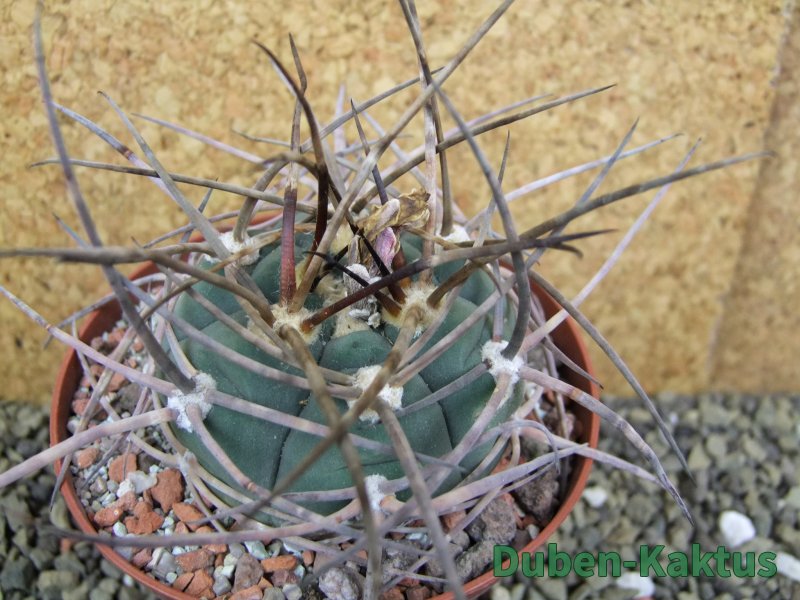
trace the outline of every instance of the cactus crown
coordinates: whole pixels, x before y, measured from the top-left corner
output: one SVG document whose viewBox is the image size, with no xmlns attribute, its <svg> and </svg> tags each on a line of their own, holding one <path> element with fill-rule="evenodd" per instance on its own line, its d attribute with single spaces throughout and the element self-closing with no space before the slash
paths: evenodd
<svg viewBox="0 0 800 600">
<path fill-rule="evenodd" d="M 331 557 L 330 566 L 342 563 L 361 547 L 369 548 L 368 580 L 374 595 L 380 587 L 381 548 L 395 544 L 387 535 L 415 517 L 425 519 L 430 545 L 402 550 L 419 553 L 421 565 L 435 552 L 451 588 L 459 594 L 457 577 L 438 516 L 457 509 L 479 512 L 497 492 L 513 489 L 572 453 L 604 457 L 523 420 L 547 391 L 557 403 L 568 397 L 617 425 L 649 462 L 656 480 L 684 506 L 652 450 L 617 414 L 558 378 L 555 361 L 577 370 L 549 341 L 548 335 L 570 312 L 594 338 L 603 340 L 578 310 L 578 304 L 616 259 L 617 252 L 576 301 L 571 303 L 530 268 L 547 249 L 574 251 L 573 241 L 602 232 L 562 233 L 571 221 L 606 204 L 656 188 L 655 204 L 671 182 L 750 158 L 746 156 L 688 169 L 682 163 L 672 174 L 598 196 L 594 191 L 625 150 L 634 128 L 601 166 L 593 183 L 571 209 L 525 231 L 516 230 L 501 186 L 503 167 L 495 174 L 475 139 L 484 132 L 602 91 L 598 88 L 550 100 L 535 99 L 524 110 L 504 109 L 469 124 L 462 118 L 441 86 L 510 3 L 493 13 L 452 61 L 436 72 L 428 65 L 412 1 L 401 3 L 418 56 L 421 76 L 363 104 L 353 104 L 328 126 L 318 125 L 308 98 L 299 54 L 293 43 L 294 74 L 268 49 L 258 44 L 294 94 L 297 102 L 291 138 L 285 151 L 261 161 L 263 174 L 250 189 L 167 172 L 121 108 L 106 98 L 137 140 L 143 159 L 83 116 L 52 102 L 39 37 L 37 47 L 42 87 L 58 155 L 54 161 L 63 168 L 89 244 L 76 235 L 76 248 L 3 250 L 1 255 L 41 255 L 101 265 L 132 328 L 123 346 L 138 336 L 148 351 L 147 367 L 137 372 L 125 366 L 123 353 L 106 358 L 55 326 L 49 333 L 145 389 L 135 415 L 113 423 L 116 437 L 159 422 L 176 455 L 170 459 L 141 439 L 140 446 L 180 467 L 219 525 L 254 517 L 265 524 L 242 536 L 242 532 L 207 534 L 203 541 L 290 536 L 298 544 L 329 538 L 356 541 L 351 550 Z M 55 115 L 56 109 L 84 125 L 134 163 L 128 172 L 148 176 L 184 209 L 190 224 L 140 248 L 108 247 L 101 243 L 73 174 L 73 162 L 64 149 Z M 483 212 L 467 219 L 451 200 L 446 149 L 461 142 L 468 144 L 485 174 L 491 201 Z M 232 231 L 221 235 L 206 215 L 187 199 L 178 182 L 229 191 L 244 197 Z M 399 121 L 375 141 L 368 140 L 360 122 L 370 106 L 415 83 L 421 90 Z M 554 451 L 491 474 L 509 441 L 516 445 L 523 436 L 547 441 Z M 394 146 L 397 137 L 420 112 L 425 120 L 425 143 L 411 155 Z M 533 280 L 556 297 L 565 310 L 546 322 L 529 284 Z M 130 282 L 114 268 L 116 263 L 154 261 L 160 274 Z M 351 120 L 357 125 L 360 139 L 353 147 L 330 144 L 329 135 Z M 668 434 L 654 407 L 618 357 L 610 354 Z M 382 170 L 377 161 L 392 147 L 401 160 Z M 93 390 L 89 412 L 102 402 L 105 374 Z M 0 478 L 2 485 L 37 466 L 30 463 Z M 442 128 L 442 113 L 448 113 L 458 126 L 449 133 Z M 300 141 L 300 116 L 308 122 L 311 139 Z M 28 315 L 45 324 L 35 312 L 3 289 Z M 495 211 L 503 224 L 499 233 L 489 227 Z M 589 164 L 565 171 L 553 180 L 596 166 Z M 168 540 L 144 537 L 137 544 L 164 544 Z M 406 187 L 402 176 L 417 177 L 417 188 Z M 635 155 L 665 140 L 626 151 Z M 314 192 L 301 199 L 297 190 L 307 187 Z"/>
</svg>

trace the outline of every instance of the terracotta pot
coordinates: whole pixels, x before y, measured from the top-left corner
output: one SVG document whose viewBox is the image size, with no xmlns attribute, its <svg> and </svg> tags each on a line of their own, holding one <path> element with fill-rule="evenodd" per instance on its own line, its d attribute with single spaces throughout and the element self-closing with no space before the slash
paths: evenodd
<svg viewBox="0 0 800 600">
<path fill-rule="evenodd" d="M 82 370 L 75 350 L 70 350 L 64 358 L 53 392 L 50 423 L 51 444 L 59 443 L 68 437 L 66 425 L 71 413 L 71 403 L 82 376 Z M 586 484 L 593 460 L 576 455 L 573 459 L 573 467 L 564 501 L 551 522 L 522 551 L 529 552 L 541 547 L 566 518 L 581 495 Z M 192 600 L 191 596 L 176 590 L 152 577 L 129 562 L 108 546 L 98 545 L 102 555 L 125 573 L 164 598 L 172 600 Z M 578 326 L 569 318 L 554 331 L 551 337 L 556 345 L 587 372 L 592 373 L 590 360 L 585 346 L 579 334 Z M 80 331 L 80 339 L 87 342 L 112 328 L 120 317 L 120 310 L 118 304 L 112 303 L 93 313 Z M 78 498 L 69 473 L 61 486 L 61 492 L 78 527 L 85 533 L 95 534 L 96 530 L 87 516 L 83 506 Z M 598 441 L 600 418 L 583 407 L 575 407 L 574 411 L 582 429 L 583 437 L 577 441 L 596 447 Z M 497 581 L 490 570 L 477 578 L 464 584 L 467 597 L 475 598 L 490 588 Z M 570 372 L 565 377 L 568 382 L 595 397 L 599 397 L 599 390 L 597 386 L 584 378 Z M 548 318 L 560 308 L 553 299 L 533 284 L 533 290 L 540 300 Z M 135 278 L 154 273 L 157 269 L 152 265 L 145 265 L 130 276 Z M 451 592 L 435 597 L 441 600 L 453 599 Z M 56 472 L 60 472 L 62 461 L 58 460 L 55 465 Z"/>
</svg>

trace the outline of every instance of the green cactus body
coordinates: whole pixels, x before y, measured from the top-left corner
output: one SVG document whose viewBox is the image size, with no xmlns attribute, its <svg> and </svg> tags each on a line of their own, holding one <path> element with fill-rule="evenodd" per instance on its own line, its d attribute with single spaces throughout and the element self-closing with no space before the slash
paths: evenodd
<svg viewBox="0 0 800 600">
<path fill-rule="evenodd" d="M 216 406 L 211 409 L 203 423 L 232 460 L 254 482 L 269 489 L 303 459 L 320 440 L 315 436 Z M 482 410 L 495 388 L 494 379 L 488 372 L 457 393 L 441 401 L 400 417 L 400 422 L 414 451 L 438 458 L 453 448 L 463 437 Z M 327 422 L 317 402 L 309 392 L 259 376 L 224 359 L 197 342 L 181 338 L 182 349 L 195 368 L 215 378 L 217 389 L 248 401 L 323 424 Z M 383 321 L 379 326 L 334 337 L 333 319 L 324 322 L 309 349 L 321 366 L 349 374 L 367 366 L 380 365 L 390 351 L 399 330 Z M 492 318 L 489 314 L 477 322 L 433 362 L 407 382 L 403 388 L 402 405 L 407 408 L 475 367 L 481 360 L 482 345 L 491 338 Z M 301 376 L 301 372 L 262 352 L 220 322 L 186 294 L 177 300 L 176 314 L 229 348 L 271 367 Z M 295 492 L 335 490 L 352 486 L 351 475 L 337 446 L 328 450 L 290 489 Z M 478 271 L 471 276 L 427 348 L 435 343 L 460 323 L 493 292 L 494 286 L 487 274 Z M 276 243 L 262 249 L 258 263 L 246 268 L 271 304 L 278 302 L 280 250 Z M 238 489 L 232 478 L 212 456 L 196 434 L 174 427 L 175 434 L 212 474 Z M 366 475 L 380 474 L 391 480 L 405 475 L 396 457 L 363 449 L 359 450 Z M 242 324 L 248 320 L 234 296 L 206 283 L 198 283 L 193 288 Z M 450 489 L 486 456 L 492 441 L 474 448 L 461 463 L 464 472 L 451 474 L 439 491 Z M 391 444 L 382 424 L 357 421 L 349 431 L 362 437 Z M 505 421 L 522 399 L 521 386 L 517 385 L 512 396 L 492 419 L 492 425 Z M 328 514 L 344 506 L 342 501 L 302 503 L 319 513 Z M 418 240 L 405 235 L 402 244 L 408 261 L 419 257 Z M 434 269 L 434 279 L 442 281 L 460 266 L 459 262 Z M 310 236 L 301 234 L 296 237 L 296 256 L 302 257 L 310 244 Z M 325 304 L 325 298 L 311 293 L 305 307 L 316 310 Z M 348 408 L 345 400 L 335 399 L 342 413 Z M 506 336 L 511 326 L 505 322 Z"/>
</svg>

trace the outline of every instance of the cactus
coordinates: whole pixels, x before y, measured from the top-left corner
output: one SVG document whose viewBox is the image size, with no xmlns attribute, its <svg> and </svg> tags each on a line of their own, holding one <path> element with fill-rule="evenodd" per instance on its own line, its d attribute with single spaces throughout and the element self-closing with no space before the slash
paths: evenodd
<svg viewBox="0 0 800 600">
<path fill-rule="evenodd" d="M 139 146 L 143 159 L 91 121 L 52 101 L 46 76 L 40 37 L 36 41 L 41 84 L 58 158 L 47 162 L 61 164 L 89 243 L 73 232 L 76 248 L 0 249 L 0 256 L 42 256 L 100 264 L 131 327 L 118 352 L 108 358 L 44 319 L 4 287 L 0 291 L 56 337 L 107 369 L 93 389 L 88 414 L 98 406 L 112 372 L 118 372 L 145 390 L 135 415 L 95 426 L 91 435 L 132 436 L 137 429 L 160 426 L 176 454 L 167 460 L 179 466 L 221 530 L 232 518 L 257 517 L 263 525 L 252 530 L 103 542 L 128 546 L 218 542 L 292 536 L 293 544 L 316 543 L 327 535 L 354 542 L 351 550 L 333 556 L 330 565 L 340 564 L 361 547 L 369 548 L 367 597 L 377 597 L 382 582 L 378 574 L 389 534 L 415 518 L 425 519 L 430 546 L 403 548 L 419 557 L 419 568 L 435 553 L 450 588 L 460 597 L 459 581 L 439 516 L 460 507 L 474 516 L 498 493 L 516 488 L 574 453 L 609 462 L 662 485 L 689 514 L 650 446 L 609 408 L 560 379 L 555 359 L 578 371 L 549 341 L 548 334 L 570 313 L 615 361 L 677 451 L 657 411 L 622 361 L 580 312 L 579 304 L 605 273 L 672 182 L 759 156 L 747 155 L 690 168 L 681 163 L 672 174 L 598 196 L 594 192 L 618 159 L 650 149 L 666 139 L 625 151 L 634 125 L 572 208 L 528 230 L 518 231 L 510 216 L 501 182 L 507 156 L 496 174 L 477 142 L 479 134 L 603 91 L 592 89 L 470 124 L 464 121 L 441 86 L 509 5 L 503 2 L 450 63 L 434 73 L 427 64 L 413 2 L 401 2 L 419 62 L 421 92 L 394 127 L 370 144 L 360 121 L 377 98 L 346 110 L 328 126 L 318 124 L 310 103 L 299 53 L 292 42 L 294 74 L 270 50 L 258 44 L 297 98 L 289 148 L 262 161 L 263 174 L 251 189 L 167 172 L 125 113 L 107 97 Z M 57 109 L 82 124 L 134 163 L 128 172 L 149 177 L 185 211 L 189 224 L 142 247 L 103 246 L 73 174 L 74 164 L 110 169 L 110 165 L 75 161 L 66 153 L 56 118 Z M 586 212 L 652 189 L 661 190 L 598 274 L 572 303 L 530 268 L 545 250 L 576 251 L 575 242 L 603 232 L 564 233 L 564 228 Z M 568 397 L 619 428 L 650 464 L 653 474 L 563 438 L 564 429 L 543 433 L 524 419 L 548 389 L 557 405 Z M 448 183 L 447 147 L 466 142 L 485 175 L 491 201 L 483 212 L 468 220 L 453 203 Z M 426 120 L 424 148 L 383 171 L 377 162 L 420 111 Z M 221 234 L 202 210 L 213 189 L 222 189 L 244 197 L 232 231 Z M 60 456 L 69 456 L 90 432 L 77 432 L 76 437 L 0 475 L 0 487 Z M 518 448 L 520 437 L 532 437 L 554 448 L 499 472 L 492 470 L 509 444 Z M 161 275 L 130 282 L 114 268 L 118 264 L 145 261 L 157 263 Z M 565 310 L 545 322 L 530 286 L 533 280 L 555 297 Z M 330 147 L 327 136 L 351 120 L 357 125 L 360 141 L 354 148 Z M 150 356 L 143 370 L 126 367 L 124 352 L 136 333 Z M 207 187 L 209 191 L 199 211 L 176 185 L 181 182 Z M 451 133 L 442 130 L 441 113 L 447 112 L 459 126 Z M 310 140 L 300 143 L 300 117 L 309 124 Z M 563 172 L 555 179 L 598 166 L 589 163 Z M 499 213 L 503 231 L 489 227 L 494 212 Z M 408 175 L 417 176 L 419 189 L 404 186 Z M 300 200 L 299 186 L 311 186 L 313 194 Z M 410 81 L 386 93 L 386 97 L 417 82 Z M 160 457 L 145 438 L 139 444 Z"/>
<path fill-rule="evenodd" d="M 392 408 L 409 411 L 398 419 L 414 452 L 440 458 L 456 446 L 480 414 L 494 390 L 494 378 L 487 372 L 441 401 L 415 411 L 413 405 L 461 377 L 482 363 L 482 348 L 492 339 L 493 319 L 489 313 L 481 317 L 440 354 L 400 386 L 386 386 L 384 395 Z M 263 488 L 271 489 L 277 481 L 288 474 L 318 441 L 314 435 L 278 424 L 250 418 L 229 409 L 214 406 L 203 421 L 227 454 L 249 478 Z M 388 356 L 399 333 L 399 316 L 366 307 L 343 311 L 312 329 L 308 346 L 319 366 L 353 378 L 353 392 L 365 389 Z M 214 351 L 194 340 L 181 339 L 181 347 L 192 366 L 213 378 L 217 389 L 253 403 L 324 425 L 325 417 L 310 391 L 252 372 L 218 356 Z M 279 359 L 268 355 L 223 324 L 188 295 L 179 297 L 174 313 L 216 341 L 246 357 L 281 371 L 298 375 L 302 372 Z M 471 275 L 445 314 L 441 308 L 425 306 L 429 322 L 441 317 L 441 324 L 420 351 L 426 352 L 471 315 L 494 291 L 490 278 L 479 270 Z M 289 491 L 335 490 L 353 485 L 343 455 L 332 447 L 296 481 Z M 262 248 L 254 265 L 245 268 L 269 302 L 276 306 L 279 302 L 280 246 L 275 242 Z M 327 275 L 332 281 L 318 286 L 316 293 L 309 295 L 303 308 L 310 313 L 345 297 L 348 273 Z M 193 289 L 244 326 L 248 318 L 231 292 L 220 292 L 211 284 L 199 283 Z M 381 453 L 361 451 L 365 474 L 397 479 L 404 474 L 398 459 Z M 176 427 L 175 434 L 218 477 L 235 486 L 226 470 L 217 464 L 197 434 Z M 375 410 L 368 408 L 352 426 L 350 433 L 388 445 L 391 441 Z M 522 400 L 522 385 L 517 384 L 510 399 L 495 413 L 488 426 L 493 427 L 505 421 Z M 463 474 L 472 471 L 491 449 L 493 439 L 487 440 L 460 461 Z M 432 289 L 456 270 L 458 264 L 436 268 L 428 286 Z M 313 242 L 309 233 L 296 236 L 295 256 L 301 257 Z M 331 263 L 356 275 L 362 271 L 361 283 L 370 275 L 361 263 L 338 263 Z M 401 247 L 406 260 L 416 260 L 420 252 L 410 241 Z M 407 298 L 425 291 L 424 283 L 412 282 L 404 291 Z M 323 513 L 343 507 L 343 502 L 307 506 Z M 448 490 L 461 479 L 456 470 L 440 491 Z M 502 326 L 506 340 L 511 332 L 511 321 L 506 316 Z M 336 398 L 337 407 L 343 414 L 348 408 L 345 400 Z M 424 321 L 416 326 L 423 331 Z M 360 242 L 354 237 L 353 248 Z"/>
</svg>

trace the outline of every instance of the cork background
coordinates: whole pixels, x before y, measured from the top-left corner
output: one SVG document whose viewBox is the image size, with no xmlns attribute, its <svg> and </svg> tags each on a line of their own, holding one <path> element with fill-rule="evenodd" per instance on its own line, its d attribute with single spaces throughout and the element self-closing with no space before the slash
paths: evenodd
<svg viewBox="0 0 800 600">
<path fill-rule="evenodd" d="M 779 1 L 646 2 L 518 0 L 444 87 L 467 119 L 536 93 L 566 94 L 615 82 L 613 89 L 511 126 L 511 153 L 503 188 L 510 190 L 532 180 L 611 153 L 637 117 L 641 119 L 631 147 L 679 131 L 685 136 L 619 164 L 600 192 L 673 170 L 696 138 L 704 138 L 693 164 L 768 147 L 778 156 L 676 184 L 614 270 L 582 307 L 650 391 L 723 389 L 760 391 L 800 389 L 798 288 L 800 284 L 797 187 L 800 51 L 798 8 Z M 173 121 L 265 157 L 272 149 L 240 138 L 233 130 L 286 139 L 289 132 L 293 100 L 251 39 L 264 42 L 289 64 L 288 33 L 293 33 L 309 78 L 308 96 L 320 122 L 331 120 L 340 83 L 356 101 L 365 99 L 417 74 L 413 45 L 396 2 L 195 0 L 155 3 L 138 0 L 47 1 L 43 23 L 48 67 L 56 100 L 96 121 L 128 144 L 134 143 L 97 90 L 106 91 L 126 110 Z M 69 245 L 53 214 L 77 228 L 78 224 L 57 167 L 27 168 L 31 162 L 54 156 L 37 85 L 30 34 L 35 2 L 0 0 L 0 247 Z M 114 245 L 147 240 L 181 222 L 177 208 L 146 179 L 78 169 L 79 180 L 104 241 Z M 55 345 L 42 351 L 43 333 L 4 299 L 0 304 L 0 398 L 45 402 L 63 350 Z M 105 285 L 97 269 L 38 260 L 0 261 L 0 282 L 55 323 L 104 291 Z M 582 287 L 651 196 L 641 196 L 615 204 L 573 226 L 571 230 L 613 227 L 617 232 L 580 243 L 585 257 L 546 254 L 540 271 L 570 295 Z M 254 166 L 144 121 L 134 120 L 165 165 L 174 171 L 250 185 L 259 175 Z M 494 8 L 483 0 L 420 0 L 418 8 L 431 64 L 443 65 Z M 593 171 L 517 200 L 511 206 L 521 229 L 571 206 L 592 179 Z M 451 151 L 456 200 L 469 215 L 484 205 L 490 195 L 468 150 Z M 67 146 L 73 157 L 124 164 L 123 160 L 81 126 L 62 119 Z M 625 394 L 625 384 L 601 353 L 594 351 L 596 367 L 607 390 Z M 409 91 L 369 113 L 389 126 L 414 96 Z M 481 148 L 499 165 L 506 130 L 480 137 Z M 237 206 L 233 198 L 214 193 L 213 210 Z M 203 190 L 186 188 L 187 197 L 198 202 Z M 412 149 L 419 139 L 407 139 L 402 145 Z"/>
</svg>

